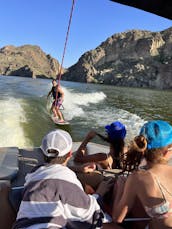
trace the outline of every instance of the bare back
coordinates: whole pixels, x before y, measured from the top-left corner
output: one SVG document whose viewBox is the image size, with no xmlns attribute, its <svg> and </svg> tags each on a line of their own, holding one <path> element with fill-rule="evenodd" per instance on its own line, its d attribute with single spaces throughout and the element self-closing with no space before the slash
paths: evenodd
<svg viewBox="0 0 172 229">
<path fill-rule="evenodd" d="M 151 228 L 158 229 L 167 228 L 172 227 L 172 175 L 171 177 L 172 171 L 172 167 L 171 167 L 167 165 L 157 165 L 159 166 L 155 166 L 147 171 L 142 171 L 138 172 L 135 176 L 137 184 L 135 190 L 141 203 L 149 217 L 151 217 L 152 218 L 151 223 Z"/>
</svg>

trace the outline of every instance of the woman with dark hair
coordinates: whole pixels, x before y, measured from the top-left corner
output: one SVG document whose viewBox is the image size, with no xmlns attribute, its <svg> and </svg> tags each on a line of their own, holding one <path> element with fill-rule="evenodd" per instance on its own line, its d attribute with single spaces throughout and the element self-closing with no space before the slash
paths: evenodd
<svg viewBox="0 0 172 229">
<path fill-rule="evenodd" d="M 106 129 L 107 136 L 103 136 L 94 131 L 93 130 L 88 133 L 83 141 L 79 147 L 75 155 L 74 160 L 76 162 L 76 166 L 73 166 L 71 169 L 75 171 L 79 180 L 80 180 L 84 188 L 87 193 L 91 193 L 95 191 L 102 179 L 103 180 L 108 178 L 104 176 L 100 170 L 105 169 L 113 169 L 117 168 L 119 169 L 121 168 L 120 161 L 120 154 L 121 156 L 124 152 L 125 148 L 124 140 L 126 135 L 126 129 L 124 125 L 120 122 L 119 121 L 115 121 L 109 125 L 105 126 L 105 131 Z M 106 154 L 106 152 L 99 152 L 92 154 L 87 151 L 87 147 L 89 142 L 96 136 L 98 136 L 105 141 L 109 143 L 109 150 Z"/>
<path fill-rule="evenodd" d="M 105 128 L 107 135 L 106 137 L 101 135 L 94 131 L 93 130 L 89 132 L 79 147 L 76 153 L 75 158 L 75 162 L 85 163 L 90 162 L 92 162 L 104 169 L 113 169 L 117 168 L 119 169 L 121 168 L 120 161 L 120 155 L 124 153 L 124 148 L 125 142 L 124 144 L 124 139 L 126 135 L 126 129 L 124 125 L 120 122 L 119 121 L 115 121 L 109 125 L 105 126 Z M 105 141 L 109 143 L 109 152 L 105 153 L 99 152 L 95 154 L 89 155 L 87 153 L 87 144 L 96 136 L 98 136 Z"/>
<path fill-rule="evenodd" d="M 146 223 L 149 224 L 149 228 L 156 229 L 172 228 L 172 167 L 168 163 L 172 155 L 172 126 L 167 122 L 160 120 L 156 120 L 154 121 L 150 121 L 144 124 L 140 131 L 140 135 L 135 138 L 124 158 L 123 165 L 124 163 L 124 170 L 130 171 L 136 170 L 126 180 L 126 182 L 120 178 L 115 185 L 114 192 L 114 198 L 112 218 L 114 222 L 122 223 L 128 213 L 130 213 L 137 204 L 140 203 L 140 209 L 134 208 L 138 218 L 139 217 L 147 216 L 150 220 Z M 146 170 L 138 170 L 141 159 L 146 159 Z M 142 215 L 138 215 L 140 210 L 141 214 Z"/>
</svg>

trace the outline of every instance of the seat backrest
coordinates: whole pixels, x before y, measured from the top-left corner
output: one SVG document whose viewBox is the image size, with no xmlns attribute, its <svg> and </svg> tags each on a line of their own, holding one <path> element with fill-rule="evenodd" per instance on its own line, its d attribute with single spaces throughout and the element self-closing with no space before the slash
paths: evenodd
<svg viewBox="0 0 172 229">
<path fill-rule="evenodd" d="M 8 180 L 12 181 L 17 175 L 19 170 L 18 163 L 18 159 L 19 149 L 16 147 L 0 147 L 0 180 Z"/>
</svg>

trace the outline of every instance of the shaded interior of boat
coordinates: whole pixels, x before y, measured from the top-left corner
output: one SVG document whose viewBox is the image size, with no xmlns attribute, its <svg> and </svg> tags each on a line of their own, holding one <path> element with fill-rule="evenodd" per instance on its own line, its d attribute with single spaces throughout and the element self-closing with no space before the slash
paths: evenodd
<svg viewBox="0 0 172 229">
<path fill-rule="evenodd" d="M 31 172 L 34 167 L 44 163 L 44 156 L 41 149 L 39 147 L 35 148 L 24 149 L 20 149 L 16 147 L 2 147 L 0 150 L 0 207 L 1 211 L 0 216 L 0 228 L 6 229 L 10 229 L 15 221 L 18 209 L 21 201 L 24 182 L 25 182 L 25 177 L 27 173 Z M 88 143 L 87 147 L 88 153 L 93 154 L 100 152 L 108 153 L 109 147 L 104 145 L 93 143 Z M 120 169 L 114 169 L 112 170 L 102 170 L 103 176 L 110 176 L 114 177 L 119 175 Z M 81 143 L 82 142 L 74 142 L 72 151 L 74 155 L 75 153 Z M 69 166 L 79 166 L 73 161 L 73 157 L 69 162 Z M 127 229 L 134 227 L 130 226 L 132 222 L 128 222 L 132 219 L 127 219 Z M 137 210 L 139 206 L 139 202 L 138 201 Z M 141 221 L 146 219 L 144 217 Z M 169 163 L 172 164 L 172 162 Z M 139 216 L 134 217 L 140 217 Z"/>
</svg>

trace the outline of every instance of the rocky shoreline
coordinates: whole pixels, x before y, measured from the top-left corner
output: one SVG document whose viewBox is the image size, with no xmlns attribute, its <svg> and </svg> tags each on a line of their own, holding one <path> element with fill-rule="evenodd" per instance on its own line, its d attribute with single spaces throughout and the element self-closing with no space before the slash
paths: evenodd
<svg viewBox="0 0 172 229">
<path fill-rule="evenodd" d="M 172 27 L 160 32 L 154 32 L 138 30 L 133 30 L 117 34 L 115 34 L 102 43 L 96 48 L 85 53 L 80 57 L 77 63 L 67 69 L 63 69 L 64 74 L 62 76 L 63 80 L 78 82 L 92 83 L 105 84 L 119 86 L 136 87 L 162 89 L 172 89 Z M 20 47 L 10 46 L 6 46 L 0 49 L 0 75 L 11 75 L 38 78 L 54 78 L 57 76 L 59 68 L 59 62 L 48 54 L 44 53 L 39 46 L 25 45 Z"/>
</svg>

